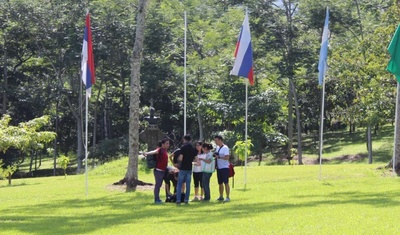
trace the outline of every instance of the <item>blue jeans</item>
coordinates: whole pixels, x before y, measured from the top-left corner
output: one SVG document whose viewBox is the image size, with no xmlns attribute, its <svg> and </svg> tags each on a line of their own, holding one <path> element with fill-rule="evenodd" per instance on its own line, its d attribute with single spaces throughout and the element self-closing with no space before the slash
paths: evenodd
<svg viewBox="0 0 400 235">
<path fill-rule="evenodd" d="M 163 171 L 159 171 L 155 169 L 154 170 L 155 183 L 154 192 L 154 198 L 155 202 L 160 201 L 160 195 L 159 197 L 160 192 L 160 188 L 161 188 L 165 172 Z"/>
<path fill-rule="evenodd" d="M 185 203 L 189 201 L 190 193 L 190 187 L 192 171 L 190 170 L 180 170 L 178 174 L 177 194 L 177 201 L 175 202 L 180 203 L 181 201 L 181 194 L 182 186 L 183 182 L 186 182 L 186 190 L 185 197 L 184 201 Z"/>
<path fill-rule="evenodd" d="M 210 200 L 210 179 L 212 175 L 212 173 L 207 173 L 203 172 L 202 182 L 204 190 L 204 200 Z"/>
</svg>

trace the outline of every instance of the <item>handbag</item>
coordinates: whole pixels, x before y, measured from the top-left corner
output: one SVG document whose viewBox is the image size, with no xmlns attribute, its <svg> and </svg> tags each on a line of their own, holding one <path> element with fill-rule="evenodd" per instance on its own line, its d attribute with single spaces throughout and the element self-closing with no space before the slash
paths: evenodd
<svg viewBox="0 0 400 235">
<path fill-rule="evenodd" d="M 211 156 L 211 162 L 209 163 L 207 163 L 203 161 L 201 163 L 202 172 L 207 173 L 213 173 L 215 170 L 215 165 L 216 161 L 213 156 L 212 158 Z"/>
</svg>

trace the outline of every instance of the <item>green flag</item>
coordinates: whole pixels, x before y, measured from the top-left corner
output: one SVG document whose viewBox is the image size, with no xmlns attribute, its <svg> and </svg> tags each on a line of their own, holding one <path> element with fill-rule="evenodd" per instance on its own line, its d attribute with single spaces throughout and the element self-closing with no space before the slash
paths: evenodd
<svg viewBox="0 0 400 235">
<path fill-rule="evenodd" d="M 389 45 L 388 49 L 389 55 L 390 53 L 391 58 L 386 69 L 390 72 L 395 75 L 398 82 L 400 82 L 400 32 L 399 27 L 400 29 L 400 24 L 397 28 L 395 33 Z"/>
</svg>

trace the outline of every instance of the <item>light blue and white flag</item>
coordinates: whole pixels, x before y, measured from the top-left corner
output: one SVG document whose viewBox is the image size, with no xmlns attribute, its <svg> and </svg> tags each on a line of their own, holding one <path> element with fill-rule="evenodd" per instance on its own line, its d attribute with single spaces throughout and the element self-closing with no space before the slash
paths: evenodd
<svg viewBox="0 0 400 235">
<path fill-rule="evenodd" d="M 329 11 L 328 6 L 326 10 L 326 15 L 324 27 L 323 31 L 322 38 L 320 53 L 319 63 L 318 67 L 319 73 L 319 85 L 322 85 L 323 82 L 325 77 L 326 72 L 328 67 L 327 62 L 328 51 L 329 35 L 330 34 L 329 27 Z"/>
</svg>

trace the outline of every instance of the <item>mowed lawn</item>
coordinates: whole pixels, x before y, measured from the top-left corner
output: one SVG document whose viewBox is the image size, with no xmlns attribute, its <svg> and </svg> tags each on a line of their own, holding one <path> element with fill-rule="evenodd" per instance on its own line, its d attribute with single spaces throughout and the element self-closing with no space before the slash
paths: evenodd
<svg viewBox="0 0 400 235">
<path fill-rule="evenodd" d="M 170 203 L 159 205 L 153 204 L 152 190 L 140 188 L 135 192 L 126 193 L 121 187 L 110 186 L 124 175 L 128 159 L 124 158 L 107 164 L 90 171 L 89 176 L 89 196 L 85 195 L 85 175 L 61 177 L 22 179 L 13 179 L 13 186 L 8 186 L 5 180 L 0 181 L 0 234 L 396 234 L 400 232 L 398 222 L 400 207 L 400 178 L 390 176 L 390 172 L 375 169 L 379 165 L 356 164 L 322 165 L 322 176 L 319 180 L 319 165 L 271 166 L 252 166 L 247 168 L 247 185 L 244 189 L 244 169 L 236 166 L 235 186 L 231 193 L 231 203 L 216 203 L 217 193 L 216 174 L 212 178 L 212 202 L 206 203 L 195 202 L 180 206 Z M 140 171 L 140 179 L 149 182 L 153 182 L 153 174 Z"/>
</svg>

